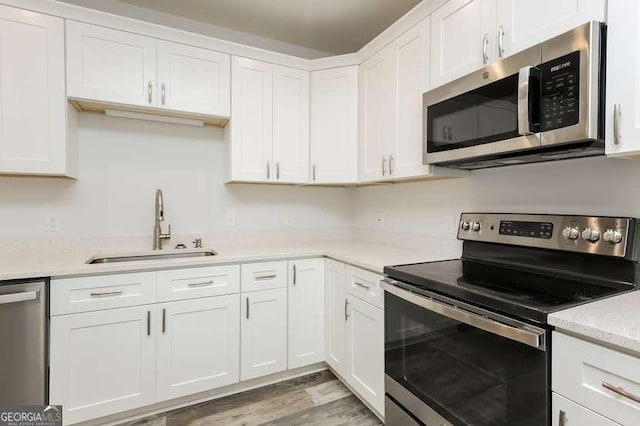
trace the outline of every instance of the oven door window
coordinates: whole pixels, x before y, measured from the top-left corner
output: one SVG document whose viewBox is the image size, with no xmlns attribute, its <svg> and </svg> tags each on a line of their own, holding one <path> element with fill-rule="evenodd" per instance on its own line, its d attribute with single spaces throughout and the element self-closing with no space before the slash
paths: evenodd
<svg viewBox="0 0 640 426">
<path fill-rule="evenodd" d="M 391 378 L 426 404 L 453 425 L 496 426 L 539 426 L 548 424 L 548 353 L 467 325 L 415 305 L 389 293 L 385 293 L 385 374 Z"/>
<path fill-rule="evenodd" d="M 474 90 L 446 100 L 428 107 L 426 115 L 427 147 L 427 152 L 438 152 L 467 147 L 513 138 L 519 136 L 517 116 L 518 112 L 518 73 Z"/>
</svg>

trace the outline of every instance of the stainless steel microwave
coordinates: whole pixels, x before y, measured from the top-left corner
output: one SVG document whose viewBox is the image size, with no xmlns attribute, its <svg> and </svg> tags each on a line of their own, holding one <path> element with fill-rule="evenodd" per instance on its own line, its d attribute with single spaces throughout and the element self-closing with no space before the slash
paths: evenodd
<svg viewBox="0 0 640 426">
<path fill-rule="evenodd" d="M 424 129 L 424 163 L 467 170 L 604 154 L 604 87 L 606 26 L 598 22 L 590 22 L 425 93 L 423 97 Z"/>
</svg>

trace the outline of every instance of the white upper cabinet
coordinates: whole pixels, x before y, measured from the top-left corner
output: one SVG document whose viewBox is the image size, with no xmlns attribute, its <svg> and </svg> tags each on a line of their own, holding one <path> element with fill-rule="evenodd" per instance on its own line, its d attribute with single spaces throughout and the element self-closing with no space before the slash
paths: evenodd
<svg viewBox="0 0 640 426">
<path fill-rule="evenodd" d="M 309 178 L 309 72 L 240 57 L 232 57 L 232 119 L 227 134 L 230 145 L 230 166 L 229 181 L 287 183 L 307 183 Z"/>
<path fill-rule="evenodd" d="M 324 360 L 323 344 L 324 340 L 324 258 L 298 260 L 289 262 L 288 310 L 288 368 L 292 369 L 319 362 Z"/>
<path fill-rule="evenodd" d="M 349 66 L 311 72 L 310 122 L 311 182 L 323 184 L 332 183 L 355 183 L 357 179 L 358 131 L 358 66 Z"/>
<path fill-rule="evenodd" d="M 591 20 L 605 21 L 605 0 L 497 0 L 497 35 L 496 52 L 498 58 L 507 56 L 553 37 Z M 609 3 L 620 3 L 615 0 Z"/>
<path fill-rule="evenodd" d="M 307 183 L 309 178 L 309 72 L 281 66 L 275 66 L 273 76 L 273 160 L 275 168 L 275 180 L 284 183 Z"/>
<path fill-rule="evenodd" d="M 64 28 L 63 19 L 0 5 L 0 129 L 0 173 L 25 174 L 74 175 L 75 169 L 73 141 L 67 134 L 66 123 L 75 117 L 75 111 L 70 107 L 68 112 L 65 95 L 64 46 Z M 70 132 L 76 129 L 70 126 Z"/>
<path fill-rule="evenodd" d="M 605 127 L 606 131 L 606 154 L 612 156 L 640 156 L 640 25 L 640 3 L 635 1 L 625 1 L 613 0 L 608 3 L 608 11 L 606 105 Z"/>
<path fill-rule="evenodd" d="M 158 75 L 157 98 L 161 108 L 201 114 L 226 117 L 230 116 L 230 55 L 208 50 L 165 41 L 158 41 L 157 52 Z"/>
<path fill-rule="evenodd" d="M 496 20 L 496 0 L 450 0 L 431 14 L 431 88 L 435 87 L 462 76 L 495 60 Z"/>
<path fill-rule="evenodd" d="M 67 94 L 70 98 L 148 107 L 157 106 L 156 87 L 156 40 L 152 38 L 73 21 L 67 21 Z"/>
</svg>

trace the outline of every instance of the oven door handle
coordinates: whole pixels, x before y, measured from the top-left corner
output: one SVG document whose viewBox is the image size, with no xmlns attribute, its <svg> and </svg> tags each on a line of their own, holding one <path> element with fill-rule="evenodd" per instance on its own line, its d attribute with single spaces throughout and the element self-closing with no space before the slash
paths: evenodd
<svg viewBox="0 0 640 426">
<path fill-rule="evenodd" d="M 538 81 L 540 76 L 540 72 L 538 68 L 530 66 L 526 66 L 519 69 L 518 82 L 518 102 L 517 106 L 518 132 L 522 136 L 531 135 L 540 130 L 540 123 L 534 122 L 534 109 L 537 107 L 533 104 L 537 101 L 532 98 L 532 93 L 539 85 Z M 538 92 L 538 98 L 540 97 Z"/>
<path fill-rule="evenodd" d="M 496 335 L 539 349 L 544 349 L 544 330 L 523 324 L 520 326 L 509 325 L 464 309 L 441 302 L 427 296 L 420 295 L 403 289 L 382 280 L 381 286 L 385 291 L 421 307 L 449 318 Z"/>
</svg>

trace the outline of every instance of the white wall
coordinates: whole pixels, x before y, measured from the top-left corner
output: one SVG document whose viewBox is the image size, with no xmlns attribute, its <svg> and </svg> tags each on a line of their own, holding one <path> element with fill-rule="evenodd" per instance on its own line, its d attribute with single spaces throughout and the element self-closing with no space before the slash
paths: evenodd
<svg viewBox="0 0 640 426">
<path fill-rule="evenodd" d="M 541 213 L 595 215 L 630 216 L 640 217 L 640 161 L 599 158 L 578 159 L 561 162 L 525 165 L 476 171 L 469 178 L 428 182 L 419 182 L 382 186 L 375 186 L 357 189 L 354 199 L 353 223 L 356 228 L 404 234 L 408 236 L 421 236 L 449 240 L 454 239 L 460 213 L 464 211 Z M 377 218 L 380 212 L 385 219 L 378 225 Z"/>
<path fill-rule="evenodd" d="M 62 178 L 0 177 L 0 238 L 51 238 L 71 236 L 111 237 L 118 236 L 151 236 L 154 222 L 154 197 L 156 187 L 164 190 L 166 222 L 172 224 L 174 234 L 202 234 L 223 232 L 346 228 L 350 226 L 351 190 L 344 189 L 256 185 L 223 185 L 226 164 L 222 129 L 206 126 L 201 128 L 114 118 L 94 113 L 81 113 L 79 126 L 80 176 L 78 181 Z M 60 232 L 44 232 L 48 215 L 56 216 Z M 228 213 L 235 213 L 238 222 L 234 228 L 224 227 Z M 293 224 L 287 225 L 289 215 Z"/>
</svg>

